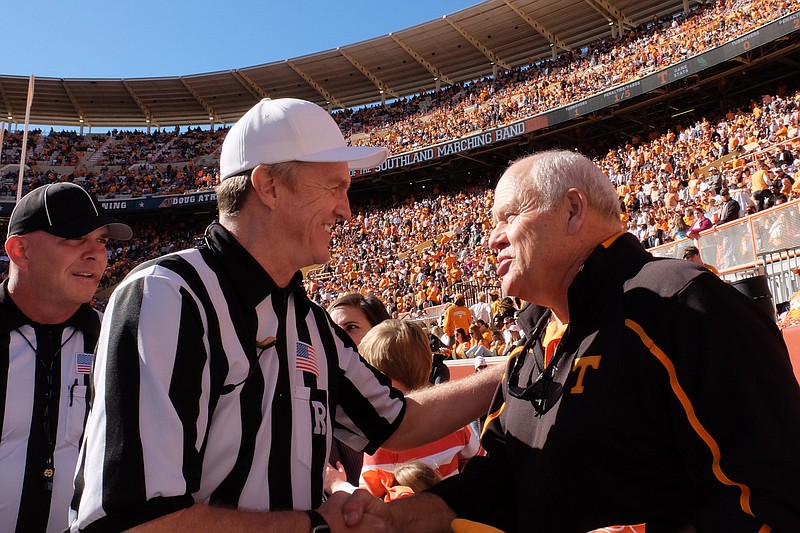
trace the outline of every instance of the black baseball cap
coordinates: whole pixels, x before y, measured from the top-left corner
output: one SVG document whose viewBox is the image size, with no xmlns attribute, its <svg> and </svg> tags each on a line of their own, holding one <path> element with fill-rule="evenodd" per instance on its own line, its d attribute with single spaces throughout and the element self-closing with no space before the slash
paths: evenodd
<svg viewBox="0 0 800 533">
<path fill-rule="evenodd" d="M 8 227 L 8 236 L 21 235 L 39 230 L 64 238 L 79 238 L 105 225 L 108 229 L 110 238 L 123 241 L 131 239 L 133 233 L 130 227 L 107 215 L 105 211 L 93 195 L 78 185 L 71 183 L 64 182 L 41 186 L 25 195 L 16 205 L 11 215 Z"/>
</svg>

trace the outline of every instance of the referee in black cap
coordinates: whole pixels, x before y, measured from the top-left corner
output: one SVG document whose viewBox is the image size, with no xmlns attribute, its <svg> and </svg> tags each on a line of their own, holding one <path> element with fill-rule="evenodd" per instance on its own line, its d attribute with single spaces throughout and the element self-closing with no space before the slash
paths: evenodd
<svg viewBox="0 0 800 533">
<path fill-rule="evenodd" d="M 21 199 L 11 215 L 5 249 L 10 262 L 9 277 L 0 288 L 0 469 L 0 532 L 60 532 L 67 527 L 78 448 L 89 406 L 89 385 L 102 314 L 88 306 L 107 265 L 106 245 L 110 239 L 127 240 L 132 236 L 131 228 L 107 216 L 94 197 L 79 186 L 71 183 L 58 183 L 39 187 Z"/>
</svg>

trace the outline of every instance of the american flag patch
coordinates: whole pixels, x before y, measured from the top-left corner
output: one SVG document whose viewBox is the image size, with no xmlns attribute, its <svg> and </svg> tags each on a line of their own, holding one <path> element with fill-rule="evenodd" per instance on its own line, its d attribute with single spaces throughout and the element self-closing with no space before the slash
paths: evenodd
<svg viewBox="0 0 800 533">
<path fill-rule="evenodd" d="M 76 353 L 76 373 L 81 374 L 91 374 L 94 358 L 94 354 L 88 353 Z"/>
<path fill-rule="evenodd" d="M 319 369 L 317 363 L 315 351 L 312 345 L 301 342 L 297 342 L 296 349 L 296 366 L 297 370 L 310 372 L 319 377 Z"/>
</svg>

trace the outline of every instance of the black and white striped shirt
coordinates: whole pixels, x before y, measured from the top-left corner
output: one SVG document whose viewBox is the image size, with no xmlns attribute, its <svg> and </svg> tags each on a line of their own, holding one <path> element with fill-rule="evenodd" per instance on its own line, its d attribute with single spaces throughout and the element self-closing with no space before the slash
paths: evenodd
<svg viewBox="0 0 800 533">
<path fill-rule="evenodd" d="M 406 402 L 387 379 L 360 359 L 350 339 L 303 291 L 299 272 L 287 288 L 278 288 L 259 263 L 218 223 L 208 229 L 205 246 L 168 255 L 143 265 L 129 274 L 112 296 L 104 318 L 95 373 L 95 402 L 89 417 L 76 480 L 71 530 L 121 530 L 183 508 L 195 502 L 254 510 L 311 509 L 321 504 L 323 474 L 333 433 L 354 448 L 373 452 L 400 425 Z"/>
<path fill-rule="evenodd" d="M 7 280 L 0 288 L 0 427 L 0 532 L 61 532 L 69 526 L 69 507 L 73 492 L 73 482 L 80 440 L 88 411 L 88 388 L 94 351 L 100 328 L 100 314 L 87 305 L 82 306 L 64 325 L 36 325 L 22 313 L 7 294 Z M 54 471 L 51 479 L 44 476 L 45 469 Z"/>
</svg>

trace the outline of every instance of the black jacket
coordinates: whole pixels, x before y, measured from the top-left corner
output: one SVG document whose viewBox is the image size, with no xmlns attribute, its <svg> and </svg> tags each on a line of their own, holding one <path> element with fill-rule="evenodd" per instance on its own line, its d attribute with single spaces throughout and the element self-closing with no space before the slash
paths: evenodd
<svg viewBox="0 0 800 533">
<path fill-rule="evenodd" d="M 463 473 L 430 489 L 444 498 L 460 517 L 488 523 L 505 531 L 584 532 L 598 527 L 646 522 L 670 530 L 692 523 L 698 532 L 756 532 L 766 523 L 775 532 L 800 532 L 800 392 L 779 330 L 754 303 L 705 269 L 686 261 L 653 258 L 630 234 L 623 234 L 607 248 L 600 246 L 590 256 L 569 289 L 570 324 L 555 354 L 560 359 L 555 374 L 556 405 L 540 416 L 529 401 L 509 396 L 507 379 L 495 398 L 481 442 L 489 455 L 472 459 Z M 535 344 L 517 376 L 521 388 L 540 375 L 541 349 Z"/>
<path fill-rule="evenodd" d="M 725 223 L 730 222 L 739 218 L 740 205 L 739 202 L 733 199 L 729 198 L 726 202 L 723 203 L 719 218 L 716 225 L 720 225 Z"/>
</svg>

